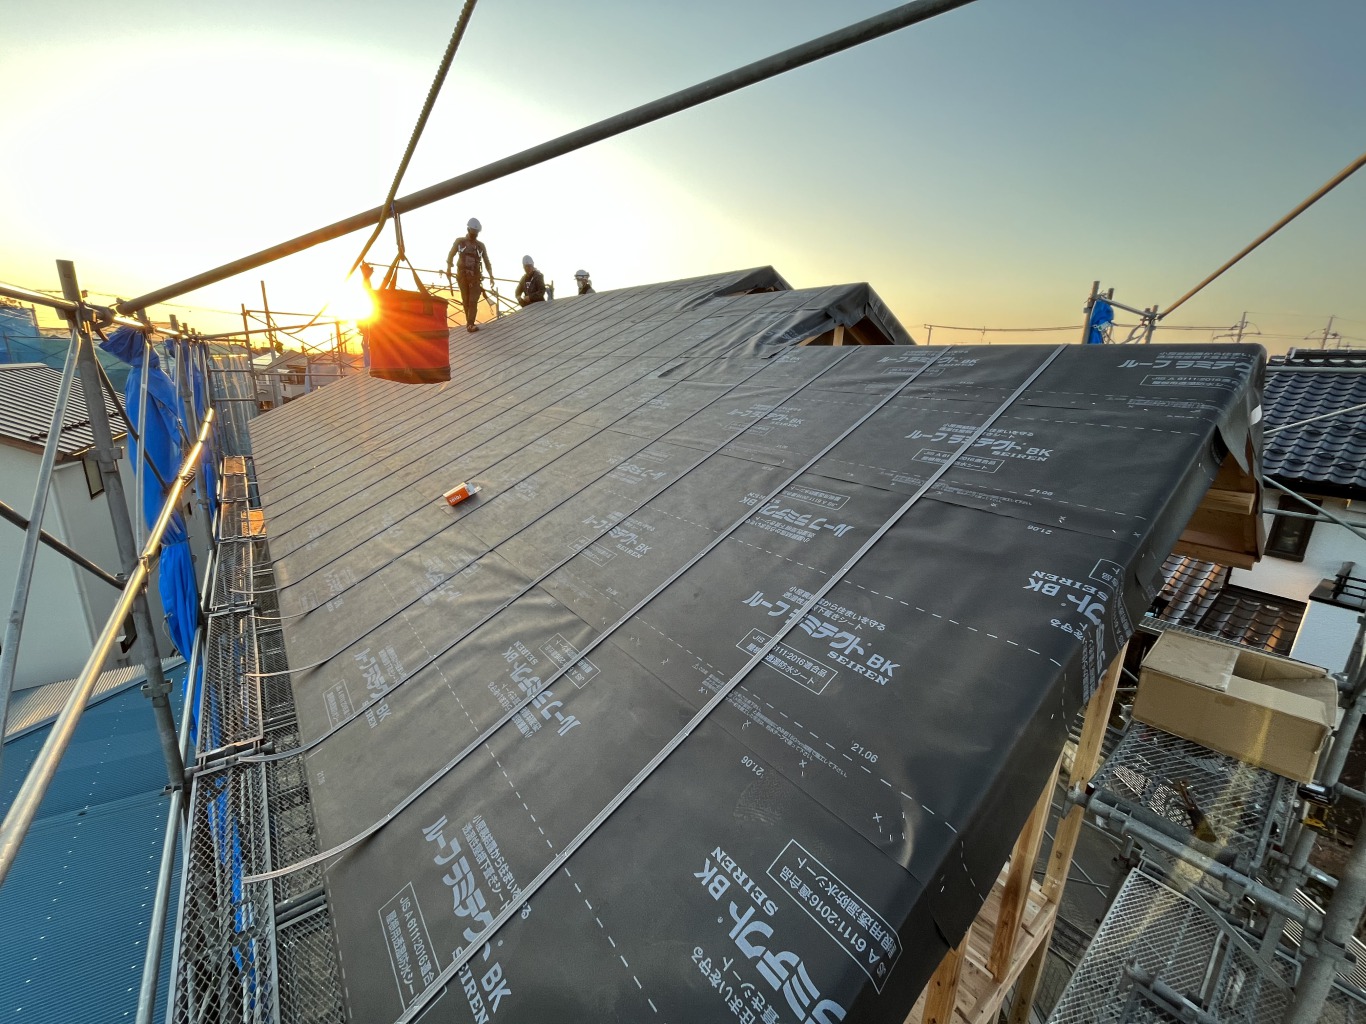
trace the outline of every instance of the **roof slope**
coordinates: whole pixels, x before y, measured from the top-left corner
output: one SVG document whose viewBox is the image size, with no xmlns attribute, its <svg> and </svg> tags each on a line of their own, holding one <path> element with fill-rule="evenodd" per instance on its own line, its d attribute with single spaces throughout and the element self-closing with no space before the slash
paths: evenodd
<svg viewBox="0 0 1366 1024">
<path fill-rule="evenodd" d="M 1366 404 L 1366 367 L 1270 366 L 1266 374 L 1265 407 L 1267 437 L 1263 462 L 1264 473 L 1289 487 L 1319 495 L 1348 498 L 1366 498 L 1366 408 L 1310 423 L 1302 422 L 1322 414 Z"/>
<path fill-rule="evenodd" d="M 0 442 L 33 451 L 41 451 L 46 440 L 62 377 L 61 372 L 41 364 L 24 363 L 20 364 L 0 364 Z M 66 409 L 58 449 L 58 462 L 78 457 L 94 446 L 83 390 L 78 380 L 73 382 Z M 105 395 L 105 403 L 116 438 L 123 436 L 122 417 L 118 407 Z"/>
<path fill-rule="evenodd" d="M 394 810 L 388 824 L 327 868 L 351 1019 L 385 1022 L 454 981 L 423 1019 L 525 1021 L 732 1021 L 739 1012 L 799 1021 L 901 1020 L 937 962 L 973 918 L 1063 746 L 1069 719 L 1158 589 L 1162 561 L 1205 492 L 1227 447 L 1246 447 L 1261 349 L 1230 346 L 1184 370 L 1190 349 L 1145 348 L 1173 372 L 1123 365 L 1131 351 L 1108 347 L 790 347 L 848 292 L 774 292 L 725 297 L 704 280 L 558 301 L 453 337 L 451 383 L 410 387 L 361 377 L 339 383 L 254 421 L 255 456 L 291 664 L 295 694 L 322 847 L 342 842 Z M 463 479 L 483 490 L 453 508 L 440 496 Z M 470 943 L 474 961 L 455 976 L 451 954 Z"/>
</svg>

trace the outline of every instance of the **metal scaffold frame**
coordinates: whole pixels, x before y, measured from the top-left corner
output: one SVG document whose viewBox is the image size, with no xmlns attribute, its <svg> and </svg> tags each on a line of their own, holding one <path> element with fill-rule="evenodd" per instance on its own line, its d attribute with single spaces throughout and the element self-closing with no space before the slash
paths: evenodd
<svg viewBox="0 0 1366 1024">
<path fill-rule="evenodd" d="M 256 501 L 248 456 L 225 458 L 220 478 L 216 557 L 204 587 L 204 626 L 196 652 L 202 667 L 197 719 L 199 731 L 191 758 L 191 814 L 183 855 L 179 926 L 176 933 L 166 1017 L 167 1022 L 231 1019 L 290 1022 L 343 1021 L 335 941 L 320 866 L 257 882 L 247 878 L 294 863 L 318 852 L 305 767 L 297 757 L 268 762 L 242 760 L 243 755 L 296 748 L 299 741 L 264 522 Z"/>
</svg>

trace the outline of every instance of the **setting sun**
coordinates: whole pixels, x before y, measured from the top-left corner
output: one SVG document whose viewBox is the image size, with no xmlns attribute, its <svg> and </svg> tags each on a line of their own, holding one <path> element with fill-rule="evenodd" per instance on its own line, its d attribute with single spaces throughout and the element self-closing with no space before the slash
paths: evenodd
<svg viewBox="0 0 1366 1024">
<path fill-rule="evenodd" d="M 360 275 L 356 274 L 346 279 L 333 293 L 326 311 L 334 318 L 358 323 L 370 321 L 375 316 L 376 310 L 375 303 L 372 295 L 365 285 Z"/>
</svg>

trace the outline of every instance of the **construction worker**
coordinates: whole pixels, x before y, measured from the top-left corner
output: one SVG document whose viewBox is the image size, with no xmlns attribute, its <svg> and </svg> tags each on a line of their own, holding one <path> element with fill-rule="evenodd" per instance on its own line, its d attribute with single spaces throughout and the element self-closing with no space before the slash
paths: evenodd
<svg viewBox="0 0 1366 1024">
<path fill-rule="evenodd" d="M 533 258 L 529 255 L 525 255 L 521 261 L 525 271 L 518 284 L 515 297 L 523 308 L 532 303 L 545 301 L 546 295 L 546 287 L 543 274 L 535 268 Z"/>
<path fill-rule="evenodd" d="M 448 254 L 446 272 L 449 279 L 454 264 L 468 331 L 473 332 L 479 329 L 475 322 L 482 291 L 482 274 L 486 269 L 491 285 L 493 280 L 493 273 L 485 244 L 477 239 L 482 226 L 475 217 L 467 222 L 467 234 L 458 238 Z"/>
<path fill-rule="evenodd" d="M 577 295 L 594 294 L 594 291 L 589 274 L 586 270 L 580 269 L 574 275 L 576 279 L 578 287 Z"/>
</svg>

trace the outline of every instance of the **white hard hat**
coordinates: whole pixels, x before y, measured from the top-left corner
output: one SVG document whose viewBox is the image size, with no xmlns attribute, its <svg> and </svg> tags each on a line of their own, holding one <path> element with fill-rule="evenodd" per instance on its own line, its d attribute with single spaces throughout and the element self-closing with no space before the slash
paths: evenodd
<svg viewBox="0 0 1366 1024">
<path fill-rule="evenodd" d="M 476 232 L 482 230 L 482 226 L 477 218 L 470 218 L 467 224 L 467 228 Z"/>
<path fill-rule="evenodd" d="M 534 261 L 531 255 L 524 255 L 522 259 L 522 265 L 525 267 L 529 267 L 534 265 Z"/>
<path fill-rule="evenodd" d="M 577 279 L 585 279 L 589 278 L 589 274 L 586 270 L 580 269 L 575 272 L 574 277 Z"/>
</svg>

